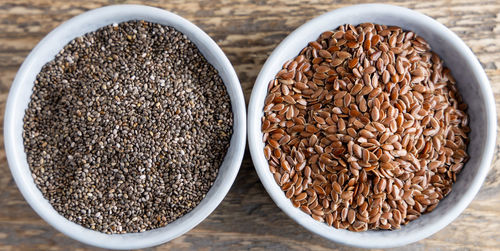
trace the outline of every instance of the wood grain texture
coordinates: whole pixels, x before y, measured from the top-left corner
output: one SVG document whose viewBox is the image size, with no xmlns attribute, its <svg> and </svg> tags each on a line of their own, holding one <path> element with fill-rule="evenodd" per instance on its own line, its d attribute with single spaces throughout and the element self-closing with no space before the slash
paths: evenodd
<svg viewBox="0 0 500 251">
<path fill-rule="evenodd" d="M 141 3 L 166 9 L 185 17 L 205 30 L 222 48 L 234 65 L 240 79 L 247 103 L 257 74 L 269 54 L 284 37 L 304 22 L 327 11 L 357 3 L 367 3 L 376 1 L 318 1 L 292 0 L 270 1 L 257 0 L 221 1 L 208 0 L 204 1 L 184 0 L 138 2 L 134 1 L 93 0 L 85 1 L 51 0 L 1 0 L 0 5 L 0 128 L 3 132 L 3 115 L 8 91 L 17 70 L 29 52 L 48 32 L 67 19 L 88 10 L 106 5 L 122 3 Z M 353 250 L 347 247 L 330 242 L 307 231 L 287 217 L 271 200 L 258 179 L 247 151 L 237 179 L 228 195 L 215 212 L 193 230 L 169 243 L 149 250 L 300 250 Z M 458 34 L 476 54 L 488 74 L 495 97 L 497 110 L 500 110 L 500 0 L 481 1 L 467 0 L 429 0 L 406 1 L 388 1 L 388 3 L 411 8 L 424 13 L 436 19 Z M 433 236 L 404 248 L 412 250 L 500 250 L 500 154 L 497 149 L 490 173 L 480 192 L 470 206 L 451 224 Z M 94 249 L 71 239 L 58 232 L 42 220 L 23 199 L 11 177 L 2 144 L 0 153 L 0 250 L 81 250 Z"/>
</svg>

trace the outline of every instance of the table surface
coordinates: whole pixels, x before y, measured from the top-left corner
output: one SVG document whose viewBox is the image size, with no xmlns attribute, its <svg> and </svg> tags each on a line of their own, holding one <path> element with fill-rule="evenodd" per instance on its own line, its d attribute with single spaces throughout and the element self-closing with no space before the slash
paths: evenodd
<svg viewBox="0 0 500 251">
<path fill-rule="evenodd" d="M 373 1 L 319 1 L 288 0 L 276 1 L 248 0 L 232 1 L 156 0 L 141 3 L 166 9 L 185 17 L 203 29 L 218 43 L 234 65 L 241 82 L 247 103 L 256 77 L 267 57 L 282 39 L 306 21 L 327 11 L 357 3 Z M 301 250 L 352 249 L 328 241 L 307 231 L 289 218 L 274 204 L 259 181 L 247 150 L 238 176 L 230 192 L 219 206 L 206 220 L 186 234 L 166 244 L 150 249 L 155 250 L 238 250 L 242 249 Z M 105 1 L 95 0 L 78 1 L 58 0 L 0 0 L 0 127 L 3 132 L 3 115 L 9 88 L 19 67 L 32 48 L 51 30 L 66 20 L 85 11 L 107 5 L 122 3 L 138 3 L 134 1 L 114 0 Z M 459 35 L 476 54 L 490 79 L 498 111 L 500 102 L 500 0 L 477 1 L 465 0 L 404 1 L 404 0 L 388 2 L 413 9 L 433 17 Z M 491 170 L 481 190 L 469 207 L 451 224 L 431 237 L 405 247 L 412 250 L 431 250 L 466 249 L 491 250 L 500 248 L 500 169 L 499 154 L 496 150 Z M 0 250 L 47 250 L 94 249 L 61 234 L 46 223 L 33 211 L 20 194 L 9 172 L 4 149 L 2 143 L 0 150 Z"/>
</svg>

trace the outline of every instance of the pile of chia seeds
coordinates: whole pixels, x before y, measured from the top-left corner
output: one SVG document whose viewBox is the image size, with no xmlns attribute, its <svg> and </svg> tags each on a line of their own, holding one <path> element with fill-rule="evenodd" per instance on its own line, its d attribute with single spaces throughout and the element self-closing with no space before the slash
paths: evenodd
<svg viewBox="0 0 500 251">
<path fill-rule="evenodd" d="M 106 233 L 123 233 L 140 232 L 161 227 L 188 213 L 199 204 L 213 184 L 230 142 L 233 121 L 229 96 L 222 81 L 214 67 L 209 64 L 194 44 L 185 35 L 170 27 L 142 21 L 130 21 L 104 27 L 96 31 L 74 39 L 51 61 L 44 66 L 36 79 L 29 105 L 24 117 L 24 144 L 33 178 L 44 196 L 57 211 L 69 220 L 88 228 Z"/>
</svg>

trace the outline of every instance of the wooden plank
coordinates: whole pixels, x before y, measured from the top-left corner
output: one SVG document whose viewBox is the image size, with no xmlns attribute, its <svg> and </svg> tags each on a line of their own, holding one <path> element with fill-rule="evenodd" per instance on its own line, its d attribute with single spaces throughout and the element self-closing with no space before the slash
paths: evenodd
<svg viewBox="0 0 500 251">
<path fill-rule="evenodd" d="M 219 44 L 234 65 L 240 79 L 247 103 L 257 74 L 268 56 L 279 42 L 296 28 L 308 20 L 329 10 L 357 3 L 371 3 L 376 1 L 353 1 L 343 0 L 334 2 L 289 0 L 265 1 L 240 0 L 236 1 L 194 0 L 179 0 L 169 1 L 155 0 L 141 3 L 163 8 L 183 16 L 201 27 Z M 263 250 L 349 250 L 353 249 L 330 242 L 305 230 L 286 216 L 271 200 L 258 179 L 247 151 L 237 179 L 228 195 L 219 207 L 202 223 L 190 232 L 171 242 L 149 250 L 238 250 L 242 249 Z M 138 1 L 108 0 L 75 1 L 55 0 L 2 0 L 0 4 L 0 119 L 2 129 L 5 103 L 10 85 L 18 68 L 31 49 L 51 30 L 66 20 L 87 10 L 107 5 L 121 3 L 139 3 Z M 463 0 L 409 1 L 400 0 L 387 2 L 420 11 L 436 19 L 458 34 L 472 49 L 487 72 L 495 96 L 497 109 L 500 110 L 500 2 L 496 0 L 482 1 Z M 482 189 L 473 202 L 458 219 L 438 233 L 422 241 L 406 246 L 412 250 L 494 250 L 500 248 L 500 155 L 497 149 L 491 170 Z M 2 144 L 0 148 L 0 192 L 0 250 L 79 250 L 94 249 L 71 239 L 58 232 L 38 217 L 21 196 L 10 175 Z"/>
</svg>

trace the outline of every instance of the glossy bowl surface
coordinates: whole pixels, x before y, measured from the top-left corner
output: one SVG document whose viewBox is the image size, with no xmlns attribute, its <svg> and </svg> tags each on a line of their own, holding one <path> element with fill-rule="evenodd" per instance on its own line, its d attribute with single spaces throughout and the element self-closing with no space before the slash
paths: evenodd
<svg viewBox="0 0 500 251">
<path fill-rule="evenodd" d="M 61 232 L 79 241 L 102 248 L 119 249 L 136 249 L 159 245 L 180 236 L 194 227 L 207 217 L 221 202 L 229 190 L 234 181 L 240 167 L 244 152 L 246 137 L 246 116 L 244 96 L 239 81 L 232 65 L 223 52 L 218 46 L 208 35 L 195 25 L 183 18 L 170 12 L 161 9 L 139 5 L 115 5 L 89 11 L 70 19 L 53 30 L 33 49 L 20 68 L 11 87 L 8 98 L 4 121 L 4 142 L 9 166 L 17 185 L 30 206 L 47 222 Z M 36 186 L 31 175 L 24 150 L 22 134 L 24 112 L 28 105 L 36 76 L 44 64 L 53 59 L 56 54 L 70 41 L 77 37 L 96 30 L 101 27 L 130 20 L 142 20 L 171 26 L 184 34 L 195 43 L 203 55 L 218 71 L 225 85 L 231 100 L 234 124 L 230 147 L 220 168 L 219 173 L 212 187 L 200 204 L 189 213 L 164 227 L 139 233 L 121 234 L 114 234 L 110 235 L 87 229 L 68 220 L 55 211 Z"/>
<path fill-rule="evenodd" d="M 248 131 L 249 145 L 254 165 L 261 181 L 274 202 L 291 218 L 310 231 L 330 240 L 347 245 L 366 248 L 385 248 L 405 245 L 425 238 L 437 232 L 453 221 L 470 203 L 479 190 L 490 167 L 494 151 L 496 136 L 496 116 L 494 100 L 488 79 L 477 58 L 457 35 L 435 20 L 416 11 L 391 5 L 379 4 L 364 4 L 351 6 L 334 10 L 313 19 L 298 28 L 282 41 L 269 57 L 258 76 L 254 85 L 248 109 Z M 263 153 L 264 145 L 262 141 L 261 118 L 269 81 L 273 79 L 286 61 L 295 57 L 310 41 L 314 41 L 322 32 L 335 29 L 340 25 L 348 23 L 355 25 L 367 22 L 399 26 L 406 30 L 411 30 L 426 39 L 434 51 L 439 54 L 457 81 L 458 88 L 469 108 L 471 132 L 469 136 L 471 140 L 468 151 L 471 158 L 463 168 L 450 194 L 442 200 L 434 211 L 424 215 L 398 230 L 390 231 L 369 231 L 357 233 L 346 230 L 339 230 L 316 221 L 299 209 L 295 208 L 275 181 Z"/>
</svg>

